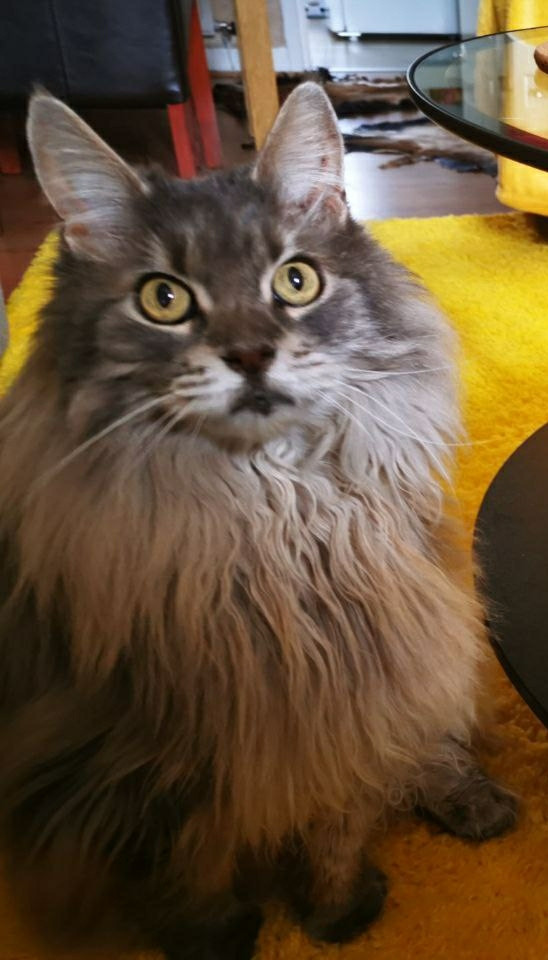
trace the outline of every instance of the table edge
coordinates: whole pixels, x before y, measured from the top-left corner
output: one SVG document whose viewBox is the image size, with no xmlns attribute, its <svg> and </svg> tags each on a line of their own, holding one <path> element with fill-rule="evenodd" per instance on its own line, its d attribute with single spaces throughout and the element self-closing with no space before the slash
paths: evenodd
<svg viewBox="0 0 548 960">
<path fill-rule="evenodd" d="M 415 59 L 406 72 L 406 81 L 413 101 L 428 118 L 464 139 L 486 149 L 495 154 L 541 170 L 548 171 L 548 150 L 532 145 L 505 139 L 503 135 L 484 129 L 471 121 L 465 121 L 446 112 L 423 92 L 415 81 L 415 72 L 422 62 L 440 51 L 456 47 L 471 40 L 479 39 L 479 36 L 459 41 L 448 43 L 427 52 Z M 491 37 L 510 33 L 529 32 L 532 28 L 527 28 L 522 31 L 501 31 L 480 36 Z M 548 30 L 548 25 L 537 28 Z"/>
<path fill-rule="evenodd" d="M 506 676 L 519 695 L 536 717 L 548 728 L 548 709 L 537 699 L 523 682 L 515 669 L 505 655 L 503 643 L 497 639 L 496 632 L 491 630 L 489 622 L 487 620 L 487 628 L 489 629 L 491 646 Z"/>
<path fill-rule="evenodd" d="M 496 626 L 487 613 L 485 620 L 485 626 L 488 632 L 490 644 L 505 674 L 522 699 L 537 718 L 548 728 L 548 708 L 539 701 L 525 684 L 505 653 L 504 643 L 498 636 Z M 498 476 L 512 458 L 517 455 L 521 448 L 533 441 L 536 435 L 548 427 L 548 422 L 538 427 L 518 444 L 512 452 L 505 459 L 491 479 L 483 495 L 474 523 L 473 549 L 474 555 L 479 561 L 479 570 L 475 577 L 476 587 L 481 598 L 483 596 L 484 586 L 482 574 L 482 553 L 481 548 L 478 544 L 478 535 L 480 531 L 482 515 L 493 484 Z M 489 609 L 489 597 L 486 602 Z"/>
</svg>

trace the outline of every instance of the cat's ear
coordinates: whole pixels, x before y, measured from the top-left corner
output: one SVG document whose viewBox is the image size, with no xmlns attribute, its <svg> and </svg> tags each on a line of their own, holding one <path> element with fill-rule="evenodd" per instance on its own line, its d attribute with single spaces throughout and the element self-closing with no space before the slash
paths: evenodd
<svg viewBox="0 0 548 960">
<path fill-rule="evenodd" d="M 108 258 L 116 246 L 130 231 L 132 198 L 145 191 L 145 186 L 136 173 L 86 124 L 65 104 L 43 91 L 37 91 L 30 101 L 27 128 L 28 140 L 37 176 L 44 192 L 65 225 L 64 233 L 68 244 L 75 252 L 98 259 Z"/>
<path fill-rule="evenodd" d="M 274 186 L 283 203 L 292 208 L 308 211 L 315 206 L 328 210 L 343 218 L 347 212 L 344 190 L 344 148 L 335 113 L 328 98 L 320 86 L 310 81 L 298 86 L 290 95 L 281 109 L 257 161 L 254 171 L 254 179 Z"/>
</svg>

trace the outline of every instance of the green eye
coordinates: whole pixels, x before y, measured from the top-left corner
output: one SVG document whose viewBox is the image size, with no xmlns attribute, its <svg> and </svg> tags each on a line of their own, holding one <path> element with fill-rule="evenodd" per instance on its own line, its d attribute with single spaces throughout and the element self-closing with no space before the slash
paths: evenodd
<svg viewBox="0 0 548 960">
<path fill-rule="evenodd" d="M 183 284 L 171 277 L 161 274 L 145 277 L 138 290 L 138 301 L 141 310 L 148 319 L 159 324 L 174 325 L 185 321 L 192 315 L 195 309 L 195 303 L 192 294 Z"/>
<path fill-rule="evenodd" d="M 322 287 L 321 279 L 317 271 L 308 262 L 296 260 L 285 263 L 277 268 L 273 279 L 272 288 L 275 296 L 288 305 L 297 307 L 307 305 L 316 299 L 320 294 Z"/>
</svg>

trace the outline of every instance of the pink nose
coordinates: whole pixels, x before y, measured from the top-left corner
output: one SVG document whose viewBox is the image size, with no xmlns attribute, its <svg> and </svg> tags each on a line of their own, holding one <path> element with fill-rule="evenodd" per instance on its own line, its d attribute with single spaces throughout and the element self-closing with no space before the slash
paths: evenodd
<svg viewBox="0 0 548 960">
<path fill-rule="evenodd" d="M 222 356 L 222 360 L 232 369 L 243 374 L 251 375 L 262 373 L 271 363 L 275 355 L 275 350 L 273 347 L 265 346 L 259 348 L 244 350 L 231 350 Z"/>
</svg>

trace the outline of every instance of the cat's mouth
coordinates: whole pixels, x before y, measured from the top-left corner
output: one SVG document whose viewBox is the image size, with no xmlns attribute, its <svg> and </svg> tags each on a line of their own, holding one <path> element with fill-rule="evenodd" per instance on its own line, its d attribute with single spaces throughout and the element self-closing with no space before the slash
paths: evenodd
<svg viewBox="0 0 548 960">
<path fill-rule="evenodd" d="M 248 411 L 254 413 L 264 416 L 268 416 L 280 405 L 294 405 L 294 400 L 287 395 L 279 391 L 271 389 L 262 385 L 249 385 L 240 395 L 232 406 L 230 412 L 234 414 L 244 411 Z"/>
</svg>

